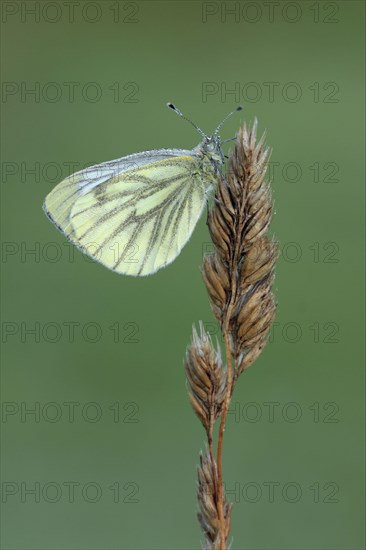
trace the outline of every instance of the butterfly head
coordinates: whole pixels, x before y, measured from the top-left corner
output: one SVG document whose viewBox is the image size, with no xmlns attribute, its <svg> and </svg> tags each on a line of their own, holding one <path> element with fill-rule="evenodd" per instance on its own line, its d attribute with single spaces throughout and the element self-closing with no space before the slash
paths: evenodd
<svg viewBox="0 0 366 550">
<path fill-rule="evenodd" d="M 225 160 L 225 156 L 222 149 L 221 144 L 221 140 L 220 136 L 214 134 L 211 136 L 206 136 L 202 142 L 199 147 L 204 155 L 206 155 L 213 163 L 217 163 L 223 165 Z"/>
<path fill-rule="evenodd" d="M 229 117 L 230 117 L 235 113 L 242 110 L 242 106 L 238 106 L 235 110 L 231 112 L 223 119 L 210 136 L 208 135 L 189 119 L 183 115 L 183 114 L 175 105 L 171 103 L 167 103 L 167 106 L 177 113 L 180 116 L 186 120 L 196 128 L 203 138 L 203 140 L 197 149 L 209 158 L 214 164 L 218 164 L 220 165 L 224 164 L 225 156 L 222 150 L 222 142 L 218 132 Z M 225 141 L 230 141 L 230 139 Z"/>
</svg>

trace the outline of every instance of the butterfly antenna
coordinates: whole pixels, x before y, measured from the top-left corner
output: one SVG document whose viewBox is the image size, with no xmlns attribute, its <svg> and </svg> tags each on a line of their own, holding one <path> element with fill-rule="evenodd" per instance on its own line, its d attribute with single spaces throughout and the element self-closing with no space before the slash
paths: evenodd
<svg viewBox="0 0 366 550">
<path fill-rule="evenodd" d="M 200 128 L 189 119 L 183 115 L 183 113 L 172 103 L 168 102 L 167 104 L 167 108 L 168 107 L 174 111 L 174 112 L 187 121 L 204 137 L 208 137 L 206 135 L 201 128 Z"/>
<path fill-rule="evenodd" d="M 222 120 L 213 133 L 214 136 L 217 135 L 220 129 L 223 125 L 231 116 L 237 112 L 242 110 L 243 108 L 243 107 L 239 105 L 236 109 L 231 112 Z"/>
<path fill-rule="evenodd" d="M 236 140 L 236 135 L 235 137 L 229 138 L 222 141 L 221 142 L 221 143 L 225 143 Z"/>
</svg>

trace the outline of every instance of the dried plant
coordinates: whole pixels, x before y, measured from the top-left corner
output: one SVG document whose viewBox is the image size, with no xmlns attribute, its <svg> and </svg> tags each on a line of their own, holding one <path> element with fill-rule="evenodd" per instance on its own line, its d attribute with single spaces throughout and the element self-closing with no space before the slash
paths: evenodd
<svg viewBox="0 0 366 550">
<path fill-rule="evenodd" d="M 193 328 L 193 340 L 187 351 L 185 365 L 189 388 L 189 396 L 193 409 L 205 428 L 208 440 L 208 450 L 201 456 L 198 471 L 198 518 L 205 536 L 205 549 L 220 550 L 228 549 L 231 507 L 226 500 L 223 487 L 222 448 L 228 409 L 234 388 L 239 376 L 257 359 L 266 344 L 267 336 L 275 315 L 275 303 L 272 287 L 277 250 L 275 243 L 267 235 L 272 213 L 271 191 L 265 180 L 269 149 L 264 147 L 264 136 L 256 143 L 257 120 L 251 128 L 242 127 L 237 136 L 235 148 L 229 159 L 228 177 L 221 176 L 217 186 L 215 202 L 209 213 L 208 224 L 214 247 L 214 253 L 204 258 L 203 277 L 208 291 L 212 308 L 220 326 L 225 346 L 226 366 L 223 364 L 219 348 L 215 349 L 209 336 L 200 323 L 200 336 Z M 220 416 L 216 461 L 213 449 L 213 426 Z"/>
<path fill-rule="evenodd" d="M 198 468 L 198 501 L 200 510 L 197 516 L 202 529 L 205 535 L 205 550 L 220 550 L 221 546 L 221 522 L 218 515 L 217 498 L 217 472 L 216 465 L 211 454 L 206 452 L 205 456 L 200 455 L 200 464 Z M 230 533 L 231 506 L 224 497 L 223 507 L 224 525 L 225 529 L 224 534 L 225 541 Z"/>
</svg>

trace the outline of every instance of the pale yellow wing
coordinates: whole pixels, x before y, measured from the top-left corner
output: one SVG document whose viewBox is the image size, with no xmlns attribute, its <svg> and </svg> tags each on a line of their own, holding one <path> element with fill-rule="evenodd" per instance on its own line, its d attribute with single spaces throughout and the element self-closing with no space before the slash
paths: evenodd
<svg viewBox="0 0 366 550">
<path fill-rule="evenodd" d="M 91 188 L 81 195 L 77 193 L 70 195 L 71 182 L 62 182 L 60 191 L 46 198 L 45 209 L 51 218 L 68 237 L 71 241 L 89 255 L 116 272 L 131 275 L 147 275 L 155 272 L 175 259 L 190 237 L 205 205 L 207 182 L 202 182 L 199 167 L 196 158 L 189 156 L 181 156 L 147 164 L 138 168 L 126 171 Z"/>
</svg>

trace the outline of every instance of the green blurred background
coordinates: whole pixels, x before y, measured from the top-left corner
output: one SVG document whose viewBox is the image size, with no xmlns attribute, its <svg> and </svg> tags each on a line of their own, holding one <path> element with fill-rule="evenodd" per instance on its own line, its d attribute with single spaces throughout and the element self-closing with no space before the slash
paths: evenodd
<svg viewBox="0 0 366 550">
<path fill-rule="evenodd" d="M 42 200 L 61 178 L 87 165 L 156 147 L 194 147 L 200 138 L 191 127 L 165 108 L 166 101 L 173 101 L 200 126 L 209 132 L 239 102 L 246 109 L 228 122 L 222 132 L 223 139 L 234 135 L 241 121 L 258 117 L 260 131 L 268 129 L 276 215 L 272 227 L 282 249 L 275 282 L 279 310 L 269 345 L 236 387 L 224 443 L 225 485 L 234 504 L 232 527 L 233 550 L 364 549 L 363 448 L 363 281 L 364 121 L 364 2 L 100 2 L 57 3 L 49 2 L 2 2 L 2 94 L 2 196 L 3 282 L 2 305 L 3 373 L 2 548 L 9 550 L 47 549 L 198 550 L 201 536 L 196 520 L 196 466 L 206 438 L 189 405 L 182 362 L 193 324 L 202 318 L 212 334 L 218 333 L 199 271 L 203 253 L 211 249 L 204 218 L 187 247 L 172 265 L 149 278 L 135 279 L 114 274 L 70 246 L 41 211 Z"/>
</svg>

